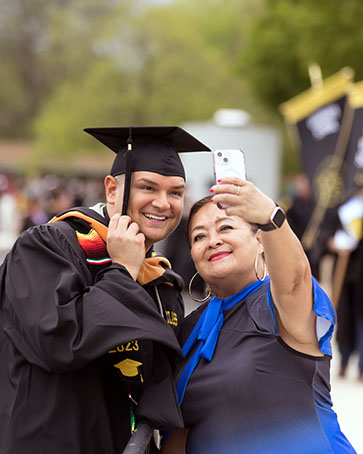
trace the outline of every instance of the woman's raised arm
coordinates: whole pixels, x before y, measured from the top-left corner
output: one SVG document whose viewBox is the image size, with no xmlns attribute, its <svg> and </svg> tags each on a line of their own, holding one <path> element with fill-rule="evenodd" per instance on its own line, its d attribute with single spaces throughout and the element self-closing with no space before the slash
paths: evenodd
<svg viewBox="0 0 363 454">
<path fill-rule="evenodd" d="M 267 268 L 271 281 L 271 292 L 276 309 L 281 338 L 290 346 L 308 354 L 318 355 L 320 353 L 315 328 L 316 317 L 313 311 L 313 297 L 310 265 L 300 242 L 285 219 L 280 227 L 267 231 L 261 229 L 259 233 L 263 247 Z M 235 178 L 226 178 L 212 188 L 214 203 L 228 204 L 226 211 L 227 216 L 239 216 L 248 222 L 262 226 L 271 222 L 271 216 L 276 207 L 276 203 L 256 187 L 253 183 Z"/>
</svg>

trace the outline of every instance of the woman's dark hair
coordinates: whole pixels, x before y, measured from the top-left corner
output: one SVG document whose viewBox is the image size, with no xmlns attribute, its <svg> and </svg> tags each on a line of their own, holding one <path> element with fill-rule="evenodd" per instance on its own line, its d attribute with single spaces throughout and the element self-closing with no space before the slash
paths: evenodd
<svg viewBox="0 0 363 454">
<path fill-rule="evenodd" d="M 189 248 L 191 247 L 189 235 L 190 226 L 192 219 L 194 216 L 202 207 L 210 202 L 212 198 L 212 195 L 208 195 L 194 203 L 190 210 L 189 215 L 186 226 L 186 237 Z"/>
<path fill-rule="evenodd" d="M 209 203 L 210 203 L 211 199 L 212 199 L 213 195 L 209 195 L 194 203 L 190 210 L 189 215 L 186 226 L 186 237 L 189 248 L 191 248 L 190 237 L 189 238 L 190 225 L 192 220 L 194 216 L 201 208 Z M 257 233 L 258 229 L 257 225 L 252 223 L 249 223 L 253 232 L 253 233 Z"/>
</svg>

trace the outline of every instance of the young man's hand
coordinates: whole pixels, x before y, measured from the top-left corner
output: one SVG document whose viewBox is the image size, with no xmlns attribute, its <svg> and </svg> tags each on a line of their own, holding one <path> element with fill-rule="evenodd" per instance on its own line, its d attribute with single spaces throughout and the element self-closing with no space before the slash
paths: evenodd
<svg viewBox="0 0 363 454">
<path fill-rule="evenodd" d="M 108 228 L 107 245 L 107 249 L 113 263 L 118 263 L 124 266 L 135 280 L 136 280 L 145 257 L 145 236 L 140 232 L 137 224 L 131 221 L 131 219 L 128 215 L 114 214 L 111 219 Z"/>
</svg>

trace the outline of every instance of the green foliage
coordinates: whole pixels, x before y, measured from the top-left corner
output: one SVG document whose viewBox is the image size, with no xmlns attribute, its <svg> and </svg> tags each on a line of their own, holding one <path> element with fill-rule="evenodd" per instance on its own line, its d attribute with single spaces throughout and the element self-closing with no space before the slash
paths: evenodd
<svg viewBox="0 0 363 454">
<path fill-rule="evenodd" d="M 248 82 L 255 95 L 272 115 L 276 115 L 279 105 L 307 89 L 311 86 L 308 73 L 308 66 L 314 62 L 319 63 L 324 79 L 346 66 L 351 66 L 355 71 L 357 81 L 363 79 L 363 61 L 361 57 L 363 49 L 363 35 L 360 30 L 363 19 L 363 10 L 361 0 L 350 0 L 346 1 L 336 0 L 265 0 L 264 7 L 260 11 L 260 15 L 250 22 L 245 35 L 245 44 L 237 58 L 239 75 Z M 283 167 L 285 172 L 296 170 L 301 165 L 293 143 L 285 135 Z"/>
<path fill-rule="evenodd" d="M 132 19 L 132 28 L 129 23 L 122 23 L 121 17 L 114 17 L 111 29 L 114 33 L 107 33 L 93 45 L 97 52 L 83 77 L 59 84 L 53 95 L 44 105 L 41 113 L 36 120 L 34 130 L 38 150 L 45 152 L 51 148 L 53 153 L 69 154 L 76 149 L 93 146 L 99 149 L 81 130 L 87 126 L 96 126 L 176 124 L 186 120 L 204 120 L 211 117 L 220 106 L 240 107 L 245 91 L 242 81 L 229 73 L 228 67 L 219 54 L 205 45 L 198 32 L 185 21 L 173 10 L 151 10 L 147 14 L 137 15 Z"/>
<path fill-rule="evenodd" d="M 87 147 L 89 140 L 88 136 L 81 131 L 86 127 L 91 126 L 116 125 L 115 118 L 120 114 L 111 112 L 115 104 L 126 92 L 122 77 L 110 67 L 109 62 L 101 60 L 96 63 L 83 79 L 75 81 L 68 80 L 63 82 L 45 104 L 40 114 L 34 123 L 35 144 L 38 152 L 43 153 L 53 152 L 53 154 L 70 155 L 77 149 Z M 127 101 L 125 95 L 123 106 L 127 113 Z"/>
<path fill-rule="evenodd" d="M 361 55 L 363 48 L 363 36 L 361 32 L 361 27 L 363 16 L 362 4 L 360 0 L 351 0 L 343 2 L 339 0 L 299 0 L 275 0 L 270 2 L 266 1 L 264 10 L 260 17 L 250 24 L 246 40 L 247 44 L 240 55 L 240 75 L 248 79 L 257 96 L 264 100 L 265 104 L 275 111 L 281 103 L 309 88 L 308 67 L 312 62 L 317 62 L 321 67 L 324 78 L 338 71 L 345 66 L 351 66 L 356 72 L 356 77 L 359 81 L 363 76 L 363 62 Z"/>
<path fill-rule="evenodd" d="M 42 106 L 52 95 L 57 86 L 67 80 L 77 80 L 85 71 L 94 54 L 93 43 L 107 26 L 107 21 L 116 9 L 120 12 L 128 8 L 128 2 L 120 0 L 106 0 L 99 2 L 92 0 L 14 0 L 7 2 L 0 0 L 0 59 L 2 66 L 0 73 L 0 100 L 6 100 L 2 105 L 3 113 L 0 117 L 0 133 L 7 136 L 24 137 L 28 135 L 33 118 L 37 116 Z"/>
<path fill-rule="evenodd" d="M 363 79 L 363 35 L 361 31 L 363 12 L 360 0 L 179 0 L 154 6 L 149 2 L 126 0 L 13 0 L 9 2 L 0 0 L 0 57 L 2 64 L 0 74 L 0 133 L 4 136 L 26 137 L 31 132 L 39 152 L 61 155 L 71 154 L 76 150 L 99 148 L 81 129 L 90 126 L 133 124 L 177 124 L 183 121 L 210 119 L 216 109 L 223 107 L 241 108 L 250 112 L 256 122 L 272 124 L 284 130 L 278 108 L 281 103 L 309 88 L 308 65 L 313 62 L 319 63 L 325 78 L 347 65 L 356 71 L 356 80 Z M 284 170 L 295 168 L 300 164 L 285 139 Z"/>
<path fill-rule="evenodd" d="M 7 137 L 16 136 L 22 128 L 24 121 L 24 104 L 27 99 L 27 94 L 25 88 L 19 79 L 19 75 L 13 65 L 9 64 L 9 60 L 4 60 L 1 65 L 0 80 L 0 86 L 4 87 L 4 89 L 0 89 L 0 104 L 1 108 L 0 113 L 0 130 L 6 133 Z"/>
</svg>

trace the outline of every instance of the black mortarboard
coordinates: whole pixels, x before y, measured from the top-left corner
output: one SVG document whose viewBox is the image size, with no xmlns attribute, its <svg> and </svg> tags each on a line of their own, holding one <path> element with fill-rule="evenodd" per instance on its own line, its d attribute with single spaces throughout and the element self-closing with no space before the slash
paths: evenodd
<svg viewBox="0 0 363 454">
<path fill-rule="evenodd" d="M 111 169 L 110 173 L 114 176 L 125 173 L 125 190 L 122 214 L 126 213 L 127 206 L 129 195 L 131 172 L 136 171 L 148 171 L 157 173 L 167 176 L 182 176 L 185 180 L 185 174 L 183 165 L 178 154 L 179 152 L 210 151 L 208 147 L 181 128 L 176 126 L 148 126 L 138 127 L 115 127 L 87 128 L 83 130 L 90 134 L 117 154 Z"/>
</svg>

